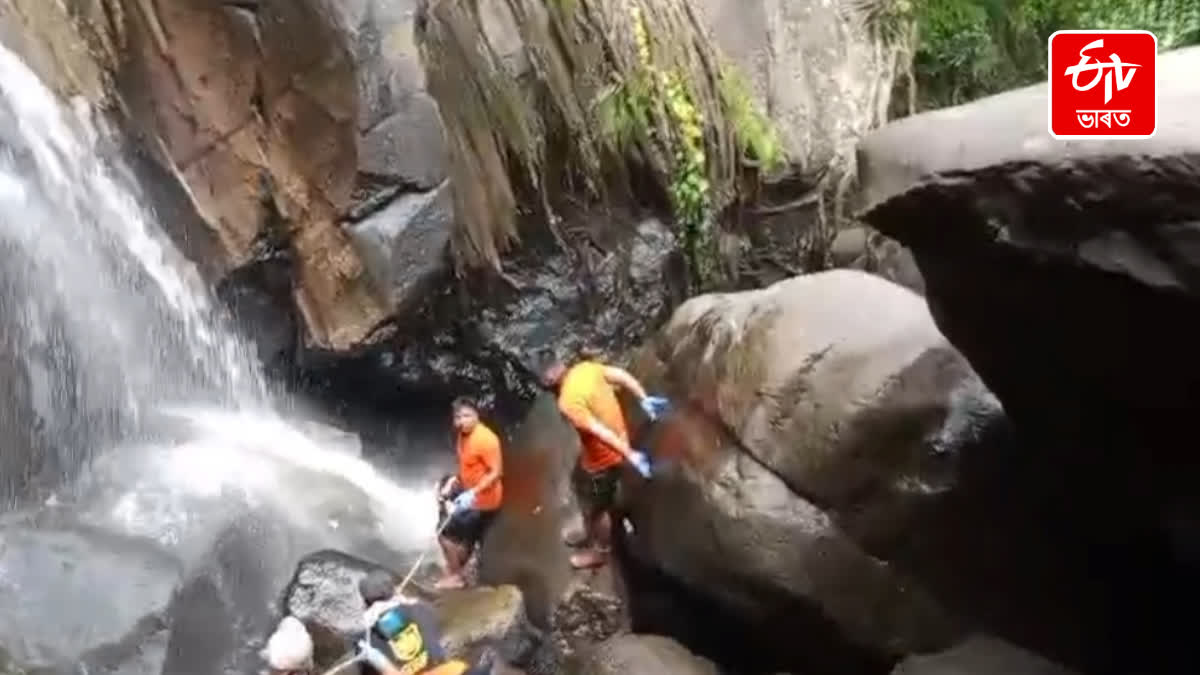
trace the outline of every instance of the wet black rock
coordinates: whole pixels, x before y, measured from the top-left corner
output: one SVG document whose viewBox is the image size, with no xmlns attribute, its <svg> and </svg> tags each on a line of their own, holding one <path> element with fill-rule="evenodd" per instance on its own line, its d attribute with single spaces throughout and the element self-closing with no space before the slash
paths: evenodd
<svg viewBox="0 0 1200 675">
<path fill-rule="evenodd" d="M 217 296 L 229 309 L 241 333 L 249 339 L 256 349 L 260 361 L 269 373 L 286 373 L 293 363 L 300 348 L 301 327 L 291 299 L 292 290 L 290 258 L 278 251 L 266 251 L 261 258 L 230 273 L 216 287 Z"/>
<path fill-rule="evenodd" d="M 520 250 L 504 261 L 504 278 L 480 273 L 456 280 L 447 270 L 433 271 L 445 263 L 433 250 L 399 269 L 397 261 L 379 265 L 401 275 L 390 288 L 422 289 L 405 297 L 423 296 L 420 304 L 396 320 L 393 336 L 357 354 L 306 353 L 301 365 L 311 378 L 354 399 L 396 399 L 414 391 L 472 395 L 506 415 L 519 416 L 536 393 L 536 372 L 553 358 L 574 355 L 585 345 L 616 356 L 639 342 L 683 298 L 683 270 L 670 228 L 657 220 L 624 218 L 616 214 L 591 213 L 560 225 L 570 246 L 559 247 L 547 235 L 533 235 Z M 434 223 L 438 200 L 428 206 L 429 219 L 416 214 L 408 222 Z M 599 217 L 614 219 L 604 227 L 584 227 Z M 400 250 L 411 245 L 402 235 L 389 244 Z"/>
<path fill-rule="evenodd" d="M 613 594 L 579 585 L 568 591 L 562 600 L 554 607 L 551 622 L 551 632 L 558 648 L 566 660 L 579 653 L 588 651 L 591 647 L 607 640 L 628 629 L 628 619 L 623 601 Z"/>
</svg>

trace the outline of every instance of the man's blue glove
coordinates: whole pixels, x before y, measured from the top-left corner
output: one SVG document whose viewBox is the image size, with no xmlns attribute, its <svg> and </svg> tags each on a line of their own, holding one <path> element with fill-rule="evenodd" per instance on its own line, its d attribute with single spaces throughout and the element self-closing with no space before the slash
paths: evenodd
<svg viewBox="0 0 1200 675">
<path fill-rule="evenodd" d="M 379 672 L 383 672 L 392 666 L 391 662 L 384 653 L 372 645 L 364 638 L 359 641 L 357 645 L 357 660 L 367 663 L 374 669 Z"/>
<path fill-rule="evenodd" d="M 649 419 L 654 421 L 666 413 L 671 406 L 667 398 L 659 396 L 645 396 L 640 402 L 641 407 Z"/>
<path fill-rule="evenodd" d="M 474 490 L 465 490 L 451 501 L 450 515 L 454 515 L 471 509 L 475 506 L 476 500 L 476 494 Z"/>
<path fill-rule="evenodd" d="M 639 450 L 634 450 L 631 454 L 629 461 L 633 466 L 644 478 L 649 479 L 651 476 L 651 469 L 650 460 L 647 454 Z"/>
</svg>

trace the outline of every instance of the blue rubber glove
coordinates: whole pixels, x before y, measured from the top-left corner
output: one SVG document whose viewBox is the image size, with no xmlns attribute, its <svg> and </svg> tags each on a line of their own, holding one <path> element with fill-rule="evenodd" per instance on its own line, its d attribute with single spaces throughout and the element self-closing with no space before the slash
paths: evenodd
<svg viewBox="0 0 1200 675">
<path fill-rule="evenodd" d="M 368 664 L 378 672 L 383 672 L 392 666 L 391 662 L 385 654 L 370 644 L 368 640 L 364 638 L 359 641 L 357 645 L 358 650 L 357 655 L 359 660 Z"/>
<path fill-rule="evenodd" d="M 668 399 L 660 396 L 647 396 L 640 401 L 641 407 L 650 420 L 655 421 L 667 412 L 670 406 Z"/>
<path fill-rule="evenodd" d="M 452 514 L 455 514 L 472 509 L 475 505 L 476 501 L 476 494 L 474 490 L 465 490 L 452 500 Z"/>
<path fill-rule="evenodd" d="M 634 450 L 630 456 L 629 461 L 642 476 L 647 479 L 651 478 L 651 469 L 650 460 L 647 454 L 639 450 Z"/>
</svg>

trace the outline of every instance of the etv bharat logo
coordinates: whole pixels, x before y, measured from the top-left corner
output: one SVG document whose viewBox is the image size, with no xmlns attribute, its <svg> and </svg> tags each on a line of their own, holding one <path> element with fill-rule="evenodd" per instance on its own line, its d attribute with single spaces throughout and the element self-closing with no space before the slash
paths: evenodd
<svg viewBox="0 0 1200 675">
<path fill-rule="evenodd" d="M 1060 139 L 1142 139 L 1154 136 L 1157 120 L 1155 77 L 1157 42 L 1155 36 L 1147 31 L 1059 31 L 1050 36 L 1048 48 L 1048 123 L 1050 135 Z"/>
</svg>

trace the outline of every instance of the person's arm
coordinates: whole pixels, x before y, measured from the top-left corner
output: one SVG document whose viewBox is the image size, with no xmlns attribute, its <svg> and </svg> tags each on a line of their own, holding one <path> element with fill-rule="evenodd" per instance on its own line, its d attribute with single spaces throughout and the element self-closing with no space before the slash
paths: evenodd
<svg viewBox="0 0 1200 675">
<path fill-rule="evenodd" d="M 402 671 L 389 659 L 382 649 L 372 642 L 377 638 L 373 636 L 368 636 L 360 640 L 358 644 L 358 659 L 380 675 L 403 675 Z"/>
<path fill-rule="evenodd" d="M 483 492 L 502 477 L 502 453 L 499 438 L 493 434 L 488 437 L 486 442 L 479 450 L 481 458 L 488 467 L 488 471 L 475 488 L 476 492 Z"/>
<path fill-rule="evenodd" d="M 459 481 L 457 475 L 451 475 L 438 482 L 439 496 L 444 500 L 454 493 L 458 486 Z"/>
<path fill-rule="evenodd" d="M 632 457 L 632 448 L 614 432 L 601 422 L 592 414 L 585 401 L 576 397 L 568 397 L 560 401 L 560 410 L 567 419 L 578 429 L 594 436 L 626 458 Z"/>
<path fill-rule="evenodd" d="M 639 402 L 647 397 L 647 393 L 639 381 L 627 371 L 618 367 L 606 366 L 604 369 L 604 378 L 609 384 L 617 386 L 631 393 Z"/>
</svg>

